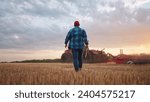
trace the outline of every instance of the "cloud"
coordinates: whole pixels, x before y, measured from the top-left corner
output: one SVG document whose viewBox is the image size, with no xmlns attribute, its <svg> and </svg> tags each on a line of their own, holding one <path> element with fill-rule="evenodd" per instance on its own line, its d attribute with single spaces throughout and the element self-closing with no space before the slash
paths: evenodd
<svg viewBox="0 0 150 102">
<path fill-rule="evenodd" d="M 57 50 L 64 50 L 63 46 L 65 37 L 69 29 L 73 27 L 73 22 L 78 19 L 81 23 L 81 27 L 85 28 L 87 32 L 91 46 L 99 47 L 120 47 L 124 46 L 145 43 L 138 40 L 146 38 L 142 37 L 144 31 L 144 36 L 149 37 L 148 33 L 150 32 L 147 28 L 150 24 L 150 0 L 91 0 L 72 0 L 74 1 L 66 0 L 8 0 L 1 0 L 0 3 L 0 49 L 33 50 L 46 50 L 50 49 Z M 133 36 L 132 34 L 133 32 L 139 36 Z M 136 28 L 140 30 L 140 32 L 136 32 Z M 133 43 L 138 42 L 140 43 Z"/>
</svg>

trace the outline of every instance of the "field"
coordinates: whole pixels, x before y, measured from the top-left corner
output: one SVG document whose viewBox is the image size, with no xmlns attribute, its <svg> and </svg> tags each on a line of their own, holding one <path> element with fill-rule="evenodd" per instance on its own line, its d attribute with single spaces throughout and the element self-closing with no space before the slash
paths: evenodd
<svg viewBox="0 0 150 102">
<path fill-rule="evenodd" d="M 3 85 L 23 85 L 51 85 L 99 85 L 144 85 L 142 84 L 149 85 L 150 83 L 150 65 L 126 65 L 106 64 L 84 64 L 82 71 L 78 72 L 74 71 L 72 63 L 1 63 L 0 66 L 0 84 Z"/>
</svg>

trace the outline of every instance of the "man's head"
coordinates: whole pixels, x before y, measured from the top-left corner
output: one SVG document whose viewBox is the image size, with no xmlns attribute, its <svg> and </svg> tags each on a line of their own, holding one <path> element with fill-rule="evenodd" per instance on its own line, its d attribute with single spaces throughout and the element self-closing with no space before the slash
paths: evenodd
<svg viewBox="0 0 150 102">
<path fill-rule="evenodd" d="M 74 24 L 74 26 L 80 26 L 80 25 L 79 21 L 75 21 Z"/>
</svg>

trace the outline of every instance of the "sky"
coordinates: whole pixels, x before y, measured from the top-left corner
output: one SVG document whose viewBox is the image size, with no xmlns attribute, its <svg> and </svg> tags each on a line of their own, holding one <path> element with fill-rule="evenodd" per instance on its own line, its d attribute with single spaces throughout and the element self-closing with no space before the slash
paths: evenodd
<svg viewBox="0 0 150 102">
<path fill-rule="evenodd" d="M 105 48 L 106 53 L 119 54 L 119 49 L 123 49 L 125 54 L 131 54 L 150 53 L 150 0 L 0 0 L 0 61 L 11 61 L 31 59 L 51 59 L 60 58 L 62 53 L 66 50 L 64 47 L 64 40 L 69 30 L 74 27 L 73 25 L 74 21 L 78 20 L 80 22 L 81 28 L 85 29 L 88 37 L 90 49 L 94 49 L 99 50 Z"/>
</svg>

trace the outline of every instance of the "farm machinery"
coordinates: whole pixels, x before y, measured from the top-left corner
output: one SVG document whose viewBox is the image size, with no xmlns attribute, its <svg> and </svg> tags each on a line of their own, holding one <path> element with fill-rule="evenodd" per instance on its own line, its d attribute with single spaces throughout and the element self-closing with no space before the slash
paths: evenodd
<svg viewBox="0 0 150 102">
<path fill-rule="evenodd" d="M 134 56 L 122 54 L 120 55 L 114 56 L 110 55 L 110 54 L 108 55 L 112 57 L 106 62 L 113 62 L 117 64 L 133 64 L 135 60 Z"/>
<path fill-rule="evenodd" d="M 120 53 L 120 54 L 116 56 L 113 55 L 109 53 L 106 53 L 104 50 L 106 49 L 99 50 L 95 50 L 91 49 L 93 50 L 87 50 L 89 51 L 84 50 L 83 53 L 83 59 L 84 59 L 83 61 L 87 63 L 108 63 L 112 62 L 116 64 L 145 64 L 150 63 L 150 55 L 143 54 L 139 55 L 131 55 L 123 54 L 123 50 L 121 48 Z M 71 50 L 67 50 L 62 54 L 61 59 L 64 62 L 72 62 L 72 55 Z"/>
<path fill-rule="evenodd" d="M 103 50 L 105 49 L 100 50 L 102 51 L 96 50 L 87 50 L 89 51 L 83 50 L 83 58 L 84 60 L 82 61 L 89 63 L 99 63 L 106 62 L 108 60 L 108 56 Z M 72 60 L 72 55 L 71 50 L 67 50 L 62 54 L 61 59 L 63 62 L 71 62 Z"/>
</svg>

